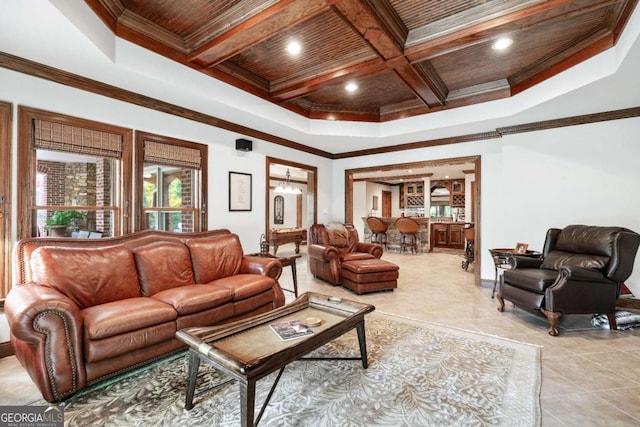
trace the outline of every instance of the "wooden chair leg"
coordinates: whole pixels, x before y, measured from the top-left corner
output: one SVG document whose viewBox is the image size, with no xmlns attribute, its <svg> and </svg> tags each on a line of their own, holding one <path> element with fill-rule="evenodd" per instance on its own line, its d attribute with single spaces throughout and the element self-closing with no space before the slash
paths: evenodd
<svg viewBox="0 0 640 427">
<path fill-rule="evenodd" d="M 562 315 L 562 313 L 558 312 L 553 312 L 543 309 L 542 310 L 543 312 L 549 321 L 550 325 L 549 326 L 548 334 L 552 336 L 558 336 L 559 333 L 557 329 L 557 325 L 558 321 Z"/>
<path fill-rule="evenodd" d="M 616 316 L 615 312 L 611 313 L 607 313 L 607 315 L 609 323 L 610 330 L 617 330 L 616 317 Z"/>
<path fill-rule="evenodd" d="M 497 299 L 499 303 L 499 307 L 496 309 L 500 312 L 504 312 L 505 306 L 505 302 L 500 293 L 497 293 L 496 295 L 496 299 Z"/>
</svg>

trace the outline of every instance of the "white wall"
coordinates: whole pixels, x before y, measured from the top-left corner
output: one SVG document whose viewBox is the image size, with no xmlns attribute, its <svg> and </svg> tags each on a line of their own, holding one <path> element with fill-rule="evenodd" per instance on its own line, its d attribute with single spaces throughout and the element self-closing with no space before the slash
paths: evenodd
<svg viewBox="0 0 640 427">
<path fill-rule="evenodd" d="M 608 225 L 624 226 L 640 233 L 640 168 L 637 163 L 640 158 L 640 145 L 637 141 L 640 117 L 512 135 L 497 139 L 348 159 L 337 160 L 334 165 L 334 188 L 344 188 L 344 169 L 475 155 L 481 155 L 481 220 L 482 246 L 478 248 L 482 263 L 481 278 L 493 279 L 494 271 L 488 248 L 511 247 L 517 242 L 527 242 L 532 249 L 542 250 L 546 230 L 551 227 L 562 227 L 571 224 Z M 635 295 L 640 295 L 640 256 L 637 256 L 633 275 L 626 283 Z M 343 203 L 334 203 L 333 214 L 338 217 L 344 210 Z"/>
</svg>

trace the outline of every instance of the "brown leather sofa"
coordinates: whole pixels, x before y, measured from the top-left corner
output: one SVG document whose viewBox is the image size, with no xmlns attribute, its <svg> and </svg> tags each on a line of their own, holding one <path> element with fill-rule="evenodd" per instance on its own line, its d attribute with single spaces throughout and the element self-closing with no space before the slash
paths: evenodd
<svg viewBox="0 0 640 427">
<path fill-rule="evenodd" d="M 95 239 L 35 238 L 19 241 L 14 250 L 14 259 L 17 281 L 5 300 L 5 310 L 10 328 L 12 346 L 18 359 L 49 402 L 60 401 L 88 386 L 114 375 L 157 359 L 185 347 L 175 336 L 176 331 L 183 328 L 225 323 L 264 313 L 284 305 L 284 295 L 277 281 L 282 271 L 282 264 L 274 259 L 244 256 L 238 236 L 226 230 L 214 230 L 200 233 L 173 233 L 154 231 L 143 231 L 115 238 Z"/>
<path fill-rule="evenodd" d="M 535 312 L 542 311 L 550 322 L 548 333 L 553 336 L 558 336 L 557 323 L 562 314 L 590 314 L 594 313 L 607 314 L 611 329 L 616 329 L 615 320 L 615 308 L 621 285 L 631 274 L 637 250 L 640 243 L 640 235 L 630 230 L 620 227 L 605 227 L 581 225 L 571 225 L 561 229 L 553 228 L 548 230 L 543 249 L 543 259 L 514 256 L 509 261 L 513 268 L 505 271 L 501 278 L 497 297 L 500 305 L 498 311 L 504 311 L 506 299 L 523 309 Z"/>
<path fill-rule="evenodd" d="M 351 224 L 331 226 L 326 226 L 322 224 L 313 224 L 309 231 L 308 260 L 311 273 L 315 276 L 335 285 L 341 284 L 341 264 L 347 261 L 380 258 L 383 253 L 383 247 L 378 244 L 360 242 L 357 230 Z"/>
</svg>

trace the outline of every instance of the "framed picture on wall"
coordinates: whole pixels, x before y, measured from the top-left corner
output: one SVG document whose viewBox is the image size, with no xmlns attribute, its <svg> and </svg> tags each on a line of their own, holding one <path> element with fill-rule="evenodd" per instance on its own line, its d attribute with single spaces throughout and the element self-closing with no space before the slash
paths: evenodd
<svg viewBox="0 0 640 427">
<path fill-rule="evenodd" d="M 252 211 L 252 175 L 248 173 L 233 172 L 229 171 L 229 211 Z"/>
</svg>

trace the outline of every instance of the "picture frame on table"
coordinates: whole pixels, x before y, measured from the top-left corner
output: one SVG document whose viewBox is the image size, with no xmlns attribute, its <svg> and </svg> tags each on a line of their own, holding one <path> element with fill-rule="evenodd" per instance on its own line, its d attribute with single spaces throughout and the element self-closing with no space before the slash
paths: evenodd
<svg viewBox="0 0 640 427">
<path fill-rule="evenodd" d="M 518 254 L 525 254 L 527 253 L 528 245 L 527 243 L 517 243 L 515 247 L 515 253 Z"/>
<path fill-rule="evenodd" d="M 247 173 L 235 172 L 229 171 L 229 211 L 252 211 L 252 174 Z"/>
</svg>

